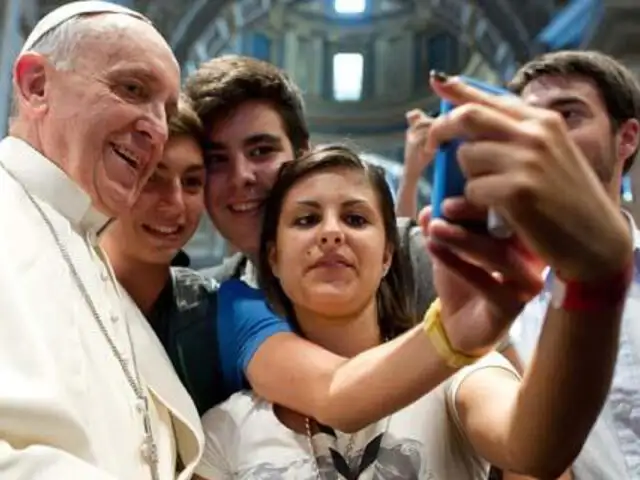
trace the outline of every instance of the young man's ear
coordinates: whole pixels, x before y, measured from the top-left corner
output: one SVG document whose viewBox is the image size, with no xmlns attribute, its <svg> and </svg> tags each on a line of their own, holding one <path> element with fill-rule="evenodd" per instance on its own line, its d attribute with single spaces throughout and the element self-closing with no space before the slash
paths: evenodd
<svg viewBox="0 0 640 480">
<path fill-rule="evenodd" d="M 624 170 L 624 164 L 632 160 L 629 160 L 637 151 L 640 141 L 640 122 L 635 118 L 633 119 L 629 119 L 622 123 L 618 131 L 617 139 L 618 141 L 618 161 L 623 164 L 621 170 Z"/>
<path fill-rule="evenodd" d="M 45 113 L 48 107 L 48 85 L 50 70 L 50 65 L 47 59 L 42 55 L 32 52 L 26 52 L 19 56 L 15 63 L 13 72 L 14 94 L 20 110 L 25 112 L 29 117 L 36 117 Z"/>
</svg>

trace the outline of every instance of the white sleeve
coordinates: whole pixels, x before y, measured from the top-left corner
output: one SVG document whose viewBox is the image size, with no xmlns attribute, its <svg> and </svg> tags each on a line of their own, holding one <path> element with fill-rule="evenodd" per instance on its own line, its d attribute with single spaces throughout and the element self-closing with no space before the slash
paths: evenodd
<svg viewBox="0 0 640 480">
<path fill-rule="evenodd" d="M 209 410 L 202 418 L 202 422 L 205 438 L 205 446 L 202 458 L 195 470 L 195 474 L 207 480 L 233 480 L 234 476 L 234 470 L 232 466 L 232 458 L 233 454 L 229 452 L 225 452 L 224 445 L 234 445 L 237 432 L 234 425 L 225 408 L 229 401 L 233 401 L 233 398 L 222 404 Z"/>
<path fill-rule="evenodd" d="M 47 295 L 47 292 L 25 291 L 16 288 L 7 269 L 0 268 L 0 479 L 5 480 L 29 479 L 40 480 L 77 479 L 112 480 L 116 479 L 65 450 L 65 445 L 73 445 L 79 449 L 85 439 L 84 428 L 70 410 L 58 386 L 58 378 L 47 340 L 38 329 L 38 322 L 30 321 L 27 305 L 36 300 L 38 295 Z"/>
<path fill-rule="evenodd" d="M 473 364 L 462 369 L 453 376 L 447 390 L 447 406 L 457 427 L 460 432 L 464 432 L 456 406 L 456 400 L 457 394 L 462 383 L 470 376 L 479 371 L 489 368 L 499 369 L 507 372 L 513 375 L 516 380 L 522 379 L 515 369 L 507 359 L 497 352 L 491 352 Z"/>
</svg>

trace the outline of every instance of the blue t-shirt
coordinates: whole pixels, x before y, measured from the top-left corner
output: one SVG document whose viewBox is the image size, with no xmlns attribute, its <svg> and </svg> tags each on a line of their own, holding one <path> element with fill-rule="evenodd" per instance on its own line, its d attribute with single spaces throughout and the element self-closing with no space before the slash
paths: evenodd
<svg viewBox="0 0 640 480">
<path fill-rule="evenodd" d="M 290 325 L 283 319 L 275 314 L 269 307 L 262 291 L 251 287 L 239 279 L 233 278 L 222 283 L 218 292 L 217 311 L 216 320 L 218 331 L 218 346 L 220 354 L 221 368 L 225 385 L 231 394 L 249 386 L 244 375 L 252 358 L 261 345 L 271 336 L 277 333 L 292 331 Z"/>
<path fill-rule="evenodd" d="M 149 316 L 150 323 L 168 354 L 178 375 L 194 401 L 199 412 L 203 413 L 238 391 L 248 387 L 245 372 L 253 356 L 266 339 L 277 333 L 291 331 L 289 324 L 270 310 L 262 293 L 236 278 L 225 281 L 218 287 L 214 281 L 192 270 L 185 268 L 173 268 L 172 277 L 156 302 Z"/>
</svg>

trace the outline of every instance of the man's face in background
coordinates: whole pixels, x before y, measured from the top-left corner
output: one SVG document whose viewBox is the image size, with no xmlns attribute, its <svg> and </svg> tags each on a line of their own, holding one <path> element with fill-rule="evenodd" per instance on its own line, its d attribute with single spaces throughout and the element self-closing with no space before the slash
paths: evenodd
<svg viewBox="0 0 640 480">
<path fill-rule="evenodd" d="M 573 76 L 544 75 L 531 81 L 522 91 L 521 96 L 527 103 L 539 107 L 551 109 L 561 114 L 565 120 L 569 135 L 588 160 L 590 164 L 613 198 L 618 198 L 623 168 L 626 159 L 634 152 L 637 145 L 637 129 L 630 126 L 630 121 L 623 123 L 618 129 L 614 128 L 604 101 L 595 83 L 588 78 Z"/>
</svg>

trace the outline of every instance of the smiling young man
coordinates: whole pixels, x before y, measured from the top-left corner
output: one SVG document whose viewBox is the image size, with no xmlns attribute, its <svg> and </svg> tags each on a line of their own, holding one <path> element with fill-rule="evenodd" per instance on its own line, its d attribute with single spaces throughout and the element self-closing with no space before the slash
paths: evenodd
<svg viewBox="0 0 640 480">
<path fill-rule="evenodd" d="M 101 237 L 101 245 L 110 259 L 117 278 L 146 316 L 151 316 L 154 309 L 159 308 L 158 299 L 172 296 L 170 265 L 183 265 L 189 261 L 182 249 L 197 229 L 204 206 L 203 198 L 206 173 L 200 144 L 202 135 L 200 123 L 187 101 L 180 101 L 177 112 L 169 120 L 169 137 L 157 168 L 132 208 L 112 222 Z M 150 324 L 162 342 L 166 334 L 167 325 L 161 321 L 155 321 Z"/>
<path fill-rule="evenodd" d="M 182 249 L 197 229 L 204 206 L 204 194 L 206 170 L 201 147 L 203 139 L 202 127 L 188 100 L 183 97 L 179 103 L 177 111 L 169 120 L 169 137 L 160 163 L 134 206 L 111 224 L 101 238 L 101 244 L 112 264 L 115 276 L 148 320 L 150 327 L 175 364 L 178 375 L 191 394 L 197 408 L 202 412 L 214 403 L 224 399 L 224 390 L 214 380 L 215 357 L 216 349 L 209 343 L 206 349 L 191 348 L 192 343 L 186 344 L 181 332 L 186 329 L 190 334 L 187 339 L 210 338 L 218 339 L 213 323 L 207 320 L 215 316 L 216 283 L 188 268 L 189 258 Z M 201 372 L 206 365 L 212 381 L 202 382 L 184 375 L 185 361 L 191 371 Z"/>
</svg>

